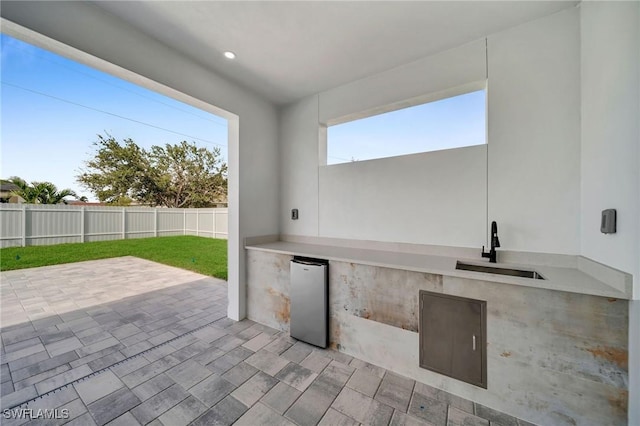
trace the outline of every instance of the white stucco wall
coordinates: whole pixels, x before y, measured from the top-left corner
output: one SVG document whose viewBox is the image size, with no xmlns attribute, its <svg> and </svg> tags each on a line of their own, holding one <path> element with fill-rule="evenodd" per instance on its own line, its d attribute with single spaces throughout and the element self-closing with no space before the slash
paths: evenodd
<svg viewBox="0 0 640 426">
<path fill-rule="evenodd" d="M 377 75 L 323 92 L 285 108 L 281 122 L 281 151 L 283 192 L 281 208 L 281 232 L 285 234 L 473 247 L 487 244 L 487 223 L 497 219 L 502 249 L 579 255 L 580 177 L 580 34 L 578 9 L 571 9 L 488 37 L 488 145 L 332 166 L 318 166 L 318 125 L 335 123 L 383 110 L 385 106 L 416 102 L 416 98 L 427 99 L 486 78 L 487 69 L 485 39 L 480 40 Z M 290 208 L 300 208 L 300 221 L 293 221 L 288 218 Z"/>
<path fill-rule="evenodd" d="M 373 76 L 355 81 L 320 93 L 318 118 L 321 123 L 332 124 L 354 118 L 363 112 L 374 111 L 380 107 L 405 102 L 413 98 L 426 97 L 430 95 L 449 92 L 455 92 L 455 88 L 486 79 L 486 41 L 482 39 L 410 63 Z"/>
<path fill-rule="evenodd" d="M 311 96 L 283 109 L 280 116 L 280 183 L 281 187 L 280 228 L 282 233 L 287 234 L 313 236 L 318 236 L 318 175 L 319 151 L 318 96 Z M 299 220 L 291 220 L 290 216 L 292 208 L 299 209 Z"/>
<path fill-rule="evenodd" d="M 486 192 L 486 145 L 461 148 L 321 167 L 319 176 L 320 236 L 363 240 L 396 241 L 465 247 L 480 247 L 485 244 Z"/>
<path fill-rule="evenodd" d="M 634 301 L 630 303 L 629 358 L 629 425 L 640 425 L 640 134 L 640 2 L 583 2 L 580 9 L 581 19 L 582 122 L 581 171 L 582 178 L 581 193 L 581 252 L 584 256 L 627 272 L 634 274 Z M 618 216 L 617 233 L 607 235 L 600 233 L 600 216 L 602 209 L 615 208 Z"/>
<path fill-rule="evenodd" d="M 585 2 L 581 6 L 582 122 L 581 172 L 582 176 L 581 195 L 581 251 L 584 256 L 635 275 L 635 299 L 640 298 L 640 163 L 640 2 Z M 617 232 L 613 234 L 601 234 L 600 229 L 601 210 L 614 207 L 617 211 Z"/>
<path fill-rule="evenodd" d="M 502 249 L 510 250 L 570 254 L 579 254 L 580 181 L 580 40 L 578 9 L 569 9 L 488 37 L 489 92 L 488 101 L 489 129 L 489 180 L 489 219 L 498 221 Z"/>
<path fill-rule="evenodd" d="M 229 280 L 229 317 L 236 319 L 245 318 L 245 258 L 243 239 L 248 236 L 277 234 L 279 203 L 278 166 L 278 132 L 277 109 L 264 99 L 208 71 L 195 62 L 149 37 L 94 5 L 84 2 L 2 2 L 1 16 L 11 22 L 3 22 L 3 31 L 71 58 L 194 105 L 220 114 L 229 120 L 229 244 L 228 248 Z"/>
</svg>

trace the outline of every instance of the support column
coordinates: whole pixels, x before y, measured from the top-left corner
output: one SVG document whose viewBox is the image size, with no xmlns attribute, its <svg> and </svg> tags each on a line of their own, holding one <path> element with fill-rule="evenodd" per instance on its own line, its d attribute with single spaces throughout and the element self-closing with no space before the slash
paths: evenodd
<svg viewBox="0 0 640 426">
<path fill-rule="evenodd" d="M 228 120 L 228 248 L 228 305 L 227 316 L 231 319 L 238 321 L 246 318 L 246 284 L 244 278 L 244 248 L 242 242 L 242 236 L 240 228 L 240 169 L 239 122 L 239 118 Z"/>
</svg>

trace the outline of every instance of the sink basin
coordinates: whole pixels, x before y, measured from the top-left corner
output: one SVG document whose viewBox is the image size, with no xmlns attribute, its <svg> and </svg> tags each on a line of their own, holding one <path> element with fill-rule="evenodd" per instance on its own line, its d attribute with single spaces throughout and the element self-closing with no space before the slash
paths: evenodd
<svg viewBox="0 0 640 426">
<path fill-rule="evenodd" d="M 469 264 L 458 261 L 457 260 L 456 267 L 457 270 L 463 270 L 486 273 L 505 275 L 533 279 L 537 279 L 544 280 L 545 278 L 536 271 L 525 270 L 497 267 L 481 265 Z"/>
</svg>

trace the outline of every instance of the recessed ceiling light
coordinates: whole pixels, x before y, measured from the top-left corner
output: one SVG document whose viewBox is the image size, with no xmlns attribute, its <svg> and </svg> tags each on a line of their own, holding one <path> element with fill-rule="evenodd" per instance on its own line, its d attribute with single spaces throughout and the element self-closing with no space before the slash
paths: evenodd
<svg viewBox="0 0 640 426">
<path fill-rule="evenodd" d="M 234 53 L 230 51 L 226 51 L 225 53 L 224 51 L 224 56 L 228 59 L 235 59 L 236 56 L 235 53 Z"/>
</svg>

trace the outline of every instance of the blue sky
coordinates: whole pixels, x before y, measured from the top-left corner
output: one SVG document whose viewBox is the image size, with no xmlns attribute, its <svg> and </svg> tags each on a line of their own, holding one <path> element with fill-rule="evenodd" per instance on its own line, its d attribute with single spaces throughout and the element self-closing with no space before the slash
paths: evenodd
<svg viewBox="0 0 640 426">
<path fill-rule="evenodd" d="M 76 182 L 75 178 L 86 160 L 91 158 L 92 144 L 99 134 L 109 133 L 117 139 L 131 138 L 140 146 L 162 145 L 186 140 L 208 148 L 219 146 L 225 162 L 227 161 L 227 124 L 225 119 L 166 97 L 2 34 L 1 39 L 1 91 L 0 134 L 1 178 L 17 175 L 28 181 L 51 181 L 60 188 L 71 188 L 79 194 L 94 199 L 91 193 Z M 177 134 L 86 108 L 96 109 L 182 134 Z"/>
<path fill-rule="evenodd" d="M 328 164 L 335 164 L 358 160 L 364 160 L 482 144 L 486 142 L 485 91 L 481 90 L 442 100 L 395 111 L 337 125 L 328 128 Z"/>
</svg>

